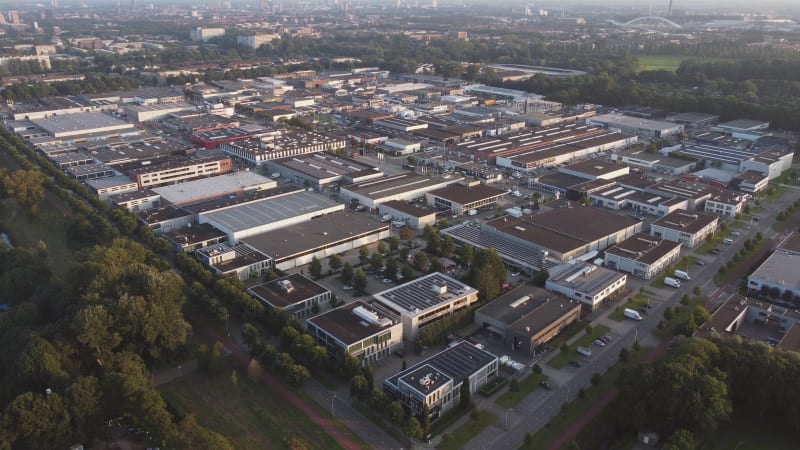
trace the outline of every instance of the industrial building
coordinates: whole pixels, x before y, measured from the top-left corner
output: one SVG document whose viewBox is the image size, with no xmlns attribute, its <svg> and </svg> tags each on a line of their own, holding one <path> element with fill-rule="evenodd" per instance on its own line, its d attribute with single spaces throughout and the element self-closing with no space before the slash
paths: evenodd
<svg viewBox="0 0 800 450">
<path fill-rule="evenodd" d="M 161 196 L 153 191 L 148 189 L 140 190 L 136 189 L 136 183 L 133 183 L 135 190 L 128 192 L 111 195 L 109 198 L 113 207 L 125 209 L 135 213 L 156 207 L 161 206 Z"/>
<path fill-rule="evenodd" d="M 402 173 L 395 175 L 387 176 L 364 182 L 340 187 L 340 198 L 348 204 L 355 203 L 365 206 L 370 209 L 375 209 L 379 204 L 394 200 L 405 201 L 424 197 L 426 193 L 462 181 L 461 177 L 453 177 L 448 179 L 435 177 L 429 177 L 413 173 Z"/>
<path fill-rule="evenodd" d="M 306 328 L 309 334 L 314 337 L 317 344 L 325 347 L 333 359 L 339 362 L 344 360 L 345 355 L 349 355 L 359 359 L 364 364 L 371 363 L 390 355 L 395 351 L 402 348 L 402 325 L 398 319 L 393 317 L 378 305 L 374 304 L 370 305 L 359 300 L 355 301 L 310 318 L 306 322 Z"/>
<path fill-rule="evenodd" d="M 680 243 L 640 233 L 621 242 L 605 251 L 605 266 L 610 269 L 617 270 L 631 274 L 639 278 L 650 279 L 658 274 L 680 258 Z"/>
<path fill-rule="evenodd" d="M 469 383 L 468 389 L 470 393 L 474 394 L 498 374 L 498 361 L 497 357 L 467 342 L 463 341 L 436 354 L 385 380 L 383 384 L 383 390 L 391 400 L 399 400 L 411 415 L 418 415 L 423 411 L 423 405 L 427 405 L 432 420 L 438 419 L 442 414 L 458 405 L 460 400 L 460 391 L 465 380 Z"/>
<path fill-rule="evenodd" d="M 56 115 L 30 120 L 34 125 L 52 137 L 76 141 L 85 140 L 88 135 L 109 137 L 118 135 L 125 132 L 134 130 L 134 124 L 119 119 L 103 112 L 83 112 L 74 114 Z"/>
<path fill-rule="evenodd" d="M 429 208 L 421 208 L 415 205 L 402 201 L 395 200 L 384 203 L 378 205 L 378 213 L 382 216 L 387 214 L 391 215 L 394 223 L 398 223 L 402 222 L 405 226 L 420 230 L 425 228 L 428 225 L 434 226 L 437 221 L 437 211 Z"/>
<path fill-rule="evenodd" d="M 779 245 L 777 249 L 748 277 L 748 290 L 757 291 L 763 295 L 781 299 L 787 303 L 800 301 L 800 279 L 797 275 L 800 264 L 800 233 L 795 232 Z"/>
<path fill-rule="evenodd" d="M 232 170 L 232 162 L 230 158 L 221 156 L 212 156 L 201 158 L 174 158 L 161 162 L 139 166 L 128 171 L 129 176 L 137 182 L 139 189 L 156 187 L 204 177 L 226 174 Z"/>
<path fill-rule="evenodd" d="M 162 233 L 162 237 L 166 238 L 172 245 L 175 251 L 179 253 L 187 252 L 192 252 L 198 249 L 225 242 L 227 241 L 227 235 L 207 224 L 199 224 Z"/>
<path fill-rule="evenodd" d="M 686 113 L 681 113 L 669 115 L 666 117 L 666 121 L 684 125 L 684 127 L 688 129 L 707 128 L 715 124 L 719 121 L 719 116 L 710 114 L 691 112 L 684 112 Z"/>
<path fill-rule="evenodd" d="M 602 159 L 588 159 L 557 168 L 560 173 L 571 175 L 590 180 L 601 179 L 609 180 L 630 174 L 630 168 L 625 165 L 621 165 L 607 162 Z"/>
<path fill-rule="evenodd" d="M 741 191 L 753 194 L 763 191 L 768 187 L 769 179 L 767 175 L 762 173 L 750 171 L 746 171 L 736 175 L 731 182 L 731 187 Z"/>
<path fill-rule="evenodd" d="M 725 217 L 735 218 L 739 214 L 743 212 L 744 207 L 746 200 L 743 194 L 734 191 L 726 190 L 721 190 L 716 193 L 706 200 L 704 207 L 705 212 L 712 214 L 716 214 Z"/>
<path fill-rule="evenodd" d="M 313 315 L 314 305 L 318 307 L 329 302 L 331 297 L 331 291 L 322 285 L 301 274 L 296 273 L 248 288 L 248 293 L 271 309 L 279 308 L 299 318 L 304 318 Z"/>
<path fill-rule="evenodd" d="M 347 143 L 343 137 L 331 136 L 313 132 L 304 132 L 294 130 L 278 135 L 269 135 L 256 138 L 219 143 L 220 150 L 254 164 L 262 164 L 267 161 L 304 155 L 326 151 L 331 151 L 344 148 Z M 230 129 L 216 130 L 216 132 L 223 132 Z"/>
<path fill-rule="evenodd" d="M 709 236 L 715 233 L 719 224 L 719 218 L 702 212 L 679 210 L 671 213 L 657 220 L 651 224 L 651 235 L 658 238 L 680 243 L 685 247 L 690 248 L 694 248 L 702 242 Z"/>
<path fill-rule="evenodd" d="M 372 295 L 375 301 L 399 318 L 403 325 L 403 334 L 405 339 L 413 341 L 421 329 L 440 319 L 470 306 L 478 300 L 478 290 L 471 287 L 447 275 L 436 272 Z"/>
<path fill-rule="evenodd" d="M 581 303 L 534 286 L 522 285 L 507 292 L 475 311 L 474 323 L 489 331 L 496 334 L 513 350 L 518 351 L 528 356 L 534 355 L 537 349 L 551 341 L 563 330 L 577 323 L 581 313 Z"/>
<path fill-rule="evenodd" d="M 390 224 L 378 222 L 375 218 L 362 214 L 350 212 L 341 212 L 326 215 L 307 221 L 297 223 L 289 227 L 258 234 L 244 239 L 243 241 L 273 257 L 275 261 L 275 267 L 280 270 L 287 270 L 309 264 L 314 257 L 322 259 L 334 254 L 340 254 L 390 237 Z"/>
<path fill-rule="evenodd" d="M 471 181 L 454 184 L 425 193 L 426 202 L 430 206 L 442 210 L 446 210 L 455 215 L 461 215 L 466 213 L 471 210 L 482 210 L 493 207 L 507 193 L 503 190 L 482 184 L 478 181 Z"/>
<path fill-rule="evenodd" d="M 101 200 L 107 200 L 113 196 L 136 192 L 138 189 L 138 184 L 127 176 L 121 175 L 84 180 L 89 190 L 96 195 Z"/>
<path fill-rule="evenodd" d="M 178 103 L 160 103 L 141 105 L 126 105 L 123 109 L 130 119 L 137 123 L 141 123 L 164 119 L 170 117 L 172 114 L 184 111 L 193 111 L 197 108 L 189 103 L 180 102 Z"/>
<path fill-rule="evenodd" d="M 616 295 L 624 291 L 627 283 L 627 275 L 583 261 L 573 261 L 569 263 L 560 264 L 548 270 L 549 276 L 546 282 L 545 288 L 579 302 L 583 305 L 583 312 L 590 313 L 596 310 L 600 307 L 605 306 L 615 299 Z"/>
<path fill-rule="evenodd" d="M 740 171 L 751 171 L 767 175 L 769 180 L 777 178 L 786 170 L 790 169 L 792 165 L 794 154 L 791 152 L 766 151 L 758 154 L 747 160 L 741 162 L 740 167 Z"/>
<path fill-rule="evenodd" d="M 198 213 L 198 222 L 210 224 L 228 235 L 230 243 L 238 242 L 243 239 L 292 225 L 296 225 L 324 215 L 344 210 L 344 205 L 338 203 L 323 195 L 305 191 L 295 191 L 284 195 L 270 197 L 224 209 L 220 209 L 209 212 Z"/>
<path fill-rule="evenodd" d="M 586 119 L 587 125 L 599 126 L 611 130 L 617 130 L 630 135 L 653 139 L 659 139 L 682 133 L 685 130 L 683 125 L 671 122 L 646 119 L 618 114 L 601 114 Z"/>
<path fill-rule="evenodd" d="M 341 157 L 325 152 L 317 153 L 270 161 L 267 164 L 268 172 L 277 173 L 297 184 L 306 185 L 318 191 L 335 190 L 342 185 L 354 183 L 359 183 L 379 178 L 385 174 L 378 168 L 351 158 Z"/>
<path fill-rule="evenodd" d="M 679 209 L 688 209 L 688 200 L 677 197 L 650 194 L 634 189 L 624 187 L 616 183 L 612 187 L 588 194 L 588 198 L 594 205 L 616 210 L 629 209 L 633 210 L 636 214 L 647 214 L 661 217 Z"/>
<path fill-rule="evenodd" d="M 202 202 L 228 196 L 241 194 L 245 192 L 272 189 L 277 186 L 277 182 L 251 171 L 239 171 L 231 173 L 165 186 L 152 188 L 152 191 L 160 195 L 165 201 L 180 206 Z"/>
<path fill-rule="evenodd" d="M 243 243 L 232 245 L 223 242 L 195 249 L 196 258 L 218 276 L 234 276 L 240 280 L 244 281 L 262 276 L 265 272 L 271 268 L 272 261 L 268 256 Z"/>
<path fill-rule="evenodd" d="M 137 213 L 137 217 L 140 222 L 152 229 L 155 234 L 159 234 L 170 231 L 184 228 L 193 224 L 193 216 L 190 214 L 173 205 L 167 205 L 148 209 Z"/>
</svg>

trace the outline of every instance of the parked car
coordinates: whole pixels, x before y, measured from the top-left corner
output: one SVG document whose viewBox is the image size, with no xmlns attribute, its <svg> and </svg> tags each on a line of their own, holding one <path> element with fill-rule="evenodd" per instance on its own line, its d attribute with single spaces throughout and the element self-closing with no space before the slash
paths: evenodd
<svg viewBox="0 0 800 450">
<path fill-rule="evenodd" d="M 576 360 L 573 360 L 572 362 L 571 360 L 569 364 L 574 367 L 579 368 L 582 366 L 581 363 Z"/>
<path fill-rule="evenodd" d="M 736 236 L 741 236 L 741 232 L 737 231 L 733 231 L 732 230 L 731 235 Z"/>
<path fill-rule="evenodd" d="M 716 255 L 720 254 L 721 252 L 722 251 L 718 248 L 715 248 L 710 251 L 710 252 Z"/>
<path fill-rule="evenodd" d="M 601 347 L 605 347 L 606 345 L 606 343 L 600 339 L 596 339 L 594 342 L 594 344 Z"/>
<path fill-rule="evenodd" d="M 385 284 L 391 283 L 394 281 L 388 278 L 386 278 L 381 281 Z"/>
<path fill-rule="evenodd" d="M 610 336 L 609 335 L 605 335 L 600 338 L 603 342 L 608 343 L 610 343 L 612 340 Z"/>
<path fill-rule="evenodd" d="M 701 260 L 697 260 L 695 263 L 695 265 L 701 266 L 705 266 L 705 262 Z"/>
<path fill-rule="evenodd" d="M 514 271 L 513 273 L 512 271 L 510 275 L 513 277 L 516 277 L 520 275 L 520 272 L 518 271 Z"/>
<path fill-rule="evenodd" d="M 542 381 L 541 383 L 540 381 L 540 386 L 545 389 L 545 390 L 550 391 L 552 390 L 552 386 L 548 383 L 546 381 Z"/>
<path fill-rule="evenodd" d="M 346 291 L 354 289 L 352 288 L 354 287 L 347 285 L 345 287 L 344 285 L 342 289 Z"/>
</svg>

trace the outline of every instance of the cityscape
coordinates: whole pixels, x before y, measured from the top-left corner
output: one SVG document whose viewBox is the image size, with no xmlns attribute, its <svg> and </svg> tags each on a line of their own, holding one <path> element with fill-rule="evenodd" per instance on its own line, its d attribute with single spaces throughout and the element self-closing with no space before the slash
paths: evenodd
<svg viewBox="0 0 800 450">
<path fill-rule="evenodd" d="M 789 0 L 612 2 L 439 0 L 226 0 L 203 2 L 160 0 L 6 0 L 0 11 L 0 449 L 247 449 L 796 450 L 800 414 L 800 4 Z"/>
</svg>

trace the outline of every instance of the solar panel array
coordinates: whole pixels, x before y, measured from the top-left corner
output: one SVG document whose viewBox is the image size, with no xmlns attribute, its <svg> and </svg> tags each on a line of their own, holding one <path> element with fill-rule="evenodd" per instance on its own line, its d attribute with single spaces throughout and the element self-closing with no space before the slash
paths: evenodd
<svg viewBox="0 0 800 450">
<path fill-rule="evenodd" d="M 519 243 L 503 237 L 482 232 L 481 228 L 465 225 L 463 226 L 455 227 L 445 230 L 445 233 L 450 235 L 454 238 L 480 248 L 487 249 L 492 248 L 496 249 L 501 256 L 505 256 L 524 263 L 535 270 L 548 269 L 556 264 L 546 259 L 541 251 L 536 250 L 532 251 L 529 249 L 520 247 Z"/>
<path fill-rule="evenodd" d="M 438 272 L 377 294 L 376 299 L 384 298 L 409 311 L 417 312 L 426 310 L 456 298 L 459 298 L 475 291 L 476 289 Z M 434 292 L 434 287 L 440 287 L 446 285 L 446 294 L 440 295 Z"/>
</svg>

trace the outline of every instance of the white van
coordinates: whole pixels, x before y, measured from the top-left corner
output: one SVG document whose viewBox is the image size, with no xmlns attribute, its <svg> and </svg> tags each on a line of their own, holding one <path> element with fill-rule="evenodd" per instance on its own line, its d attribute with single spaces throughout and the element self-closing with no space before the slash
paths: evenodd
<svg viewBox="0 0 800 450">
<path fill-rule="evenodd" d="M 723 243 L 729 245 L 733 244 L 734 240 L 730 238 L 726 238 L 722 240 Z"/>
</svg>

